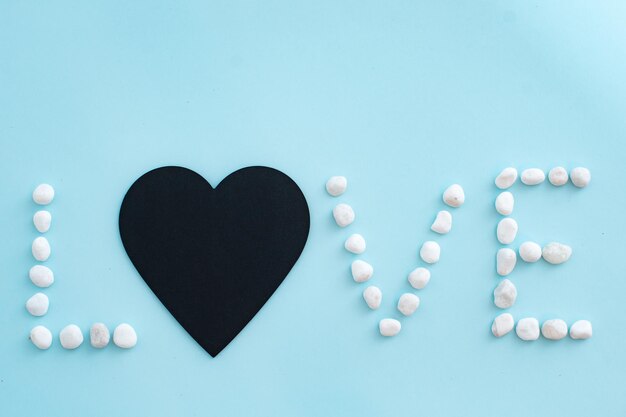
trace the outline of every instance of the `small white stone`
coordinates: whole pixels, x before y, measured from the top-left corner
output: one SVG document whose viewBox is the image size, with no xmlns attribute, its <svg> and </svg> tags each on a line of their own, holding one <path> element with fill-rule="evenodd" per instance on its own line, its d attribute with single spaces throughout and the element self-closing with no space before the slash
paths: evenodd
<svg viewBox="0 0 626 417">
<path fill-rule="evenodd" d="M 570 175 L 572 182 L 576 187 L 583 188 L 587 186 L 591 180 L 591 176 L 590 172 L 587 168 L 581 167 L 577 167 L 571 170 Z"/>
<path fill-rule="evenodd" d="M 83 336 L 82 332 L 78 326 L 73 324 L 70 324 L 62 329 L 59 336 L 62 347 L 66 349 L 75 349 L 80 346 L 83 342 Z"/>
<path fill-rule="evenodd" d="M 452 207 L 459 207 L 463 204 L 465 200 L 465 196 L 463 188 L 458 184 L 453 184 L 447 188 L 444 192 L 443 197 L 443 201 L 448 205 Z"/>
<path fill-rule="evenodd" d="M 568 175 L 567 171 L 564 167 L 555 167 L 550 170 L 548 176 L 549 181 L 552 185 L 557 186 L 561 186 L 566 184 L 568 180 Z"/>
<path fill-rule="evenodd" d="M 28 312 L 32 315 L 37 317 L 45 315 L 47 313 L 49 306 L 49 300 L 47 296 L 40 292 L 34 295 L 27 300 L 26 304 L 26 308 Z"/>
<path fill-rule="evenodd" d="M 367 281 L 372 277 L 374 271 L 372 265 L 364 261 L 360 260 L 355 260 L 351 266 L 351 270 L 354 281 L 359 283 Z"/>
<path fill-rule="evenodd" d="M 506 191 L 499 194 L 496 199 L 495 204 L 496 209 L 499 214 L 507 216 L 513 212 L 514 206 L 514 198 L 511 192 Z"/>
<path fill-rule="evenodd" d="M 411 272 L 408 277 L 408 280 L 411 286 L 416 289 L 423 289 L 428 283 L 431 277 L 431 272 L 427 269 L 422 267 L 418 267 Z"/>
<path fill-rule="evenodd" d="M 42 350 L 46 350 L 51 346 L 52 342 L 52 334 L 49 329 L 43 326 L 39 325 L 31 329 L 29 338 L 34 345 L 38 348 Z"/>
<path fill-rule="evenodd" d="M 350 252 L 356 254 L 362 254 L 366 249 L 366 242 L 363 236 L 359 234 L 354 234 L 349 236 L 344 245 L 345 249 Z"/>
<path fill-rule="evenodd" d="M 54 275 L 51 269 L 45 266 L 41 265 L 34 265 L 29 271 L 29 277 L 33 283 L 35 285 L 39 287 L 44 288 L 48 287 L 54 283 Z"/>
<path fill-rule="evenodd" d="M 579 320 L 572 324 L 569 333 L 571 338 L 577 340 L 583 340 L 588 339 L 592 337 L 592 325 L 590 321 L 586 320 Z"/>
<path fill-rule="evenodd" d="M 332 176 L 326 183 L 326 189 L 329 194 L 334 197 L 341 195 L 346 191 L 347 185 L 347 181 L 346 177 L 342 176 Z"/>
<path fill-rule="evenodd" d="M 568 330 L 567 324 L 564 320 L 558 319 L 552 319 L 544 322 L 541 328 L 541 332 L 544 338 L 552 340 L 558 340 L 562 339 L 567 336 Z"/>
<path fill-rule="evenodd" d="M 354 222 L 355 218 L 355 214 L 351 206 L 345 203 L 341 203 L 336 206 L 333 210 L 333 216 L 335 220 L 337 225 L 341 227 L 345 227 L 349 225 Z"/>
<path fill-rule="evenodd" d="M 552 264 L 560 264 L 566 262 L 571 256 L 572 252 L 572 248 L 564 244 L 556 242 L 552 242 L 543 247 L 542 253 L 543 259 Z"/>
<path fill-rule="evenodd" d="M 52 217 L 50 212 L 45 210 L 40 210 L 35 213 L 33 217 L 33 222 L 35 227 L 40 233 L 44 233 L 48 231 L 50 227 L 51 223 Z"/>
<path fill-rule="evenodd" d="M 382 319 L 379 323 L 379 330 L 381 335 L 384 336 L 389 337 L 397 335 L 401 329 L 401 323 L 397 320 L 388 318 L 386 319 Z"/>
<path fill-rule="evenodd" d="M 420 301 L 419 297 L 414 294 L 410 293 L 405 293 L 400 296 L 397 306 L 397 309 L 405 316 L 409 316 L 413 314 L 417 309 L 419 307 Z"/>
<path fill-rule="evenodd" d="M 420 250 L 420 256 L 423 261 L 427 263 L 432 264 L 438 262 L 440 258 L 440 254 L 441 250 L 439 244 L 434 241 L 427 241 L 423 243 L 423 244 Z"/>
<path fill-rule="evenodd" d="M 545 179 L 545 175 L 544 171 L 538 168 L 531 168 L 523 171 L 521 176 L 521 180 L 523 184 L 530 185 L 536 185 L 542 183 Z"/>
<path fill-rule="evenodd" d="M 116 345 L 121 348 L 127 349 L 131 348 L 135 346 L 137 342 L 137 335 L 133 327 L 126 323 L 122 323 L 116 327 L 114 331 L 113 340 Z"/>
<path fill-rule="evenodd" d="M 514 325 L 514 319 L 512 315 L 508 313 L 503 313 L 496 317 L 493 322 L 491 329 L 493 335 L 497 337 L 501 337 L 509 333 L 513 329 Z"/>
<path fill-rule="evenodd" d="M 517 222 L 513 219 L 508 217 L 503 219 L 498 223 L 497 230 L 497 238 L 500 243 L 504 244 L 508 244 L 512 243 L 515 239 L 518 231 L 518 226 Z"/>
<path fill-rule="evenodd" d="M 494 291 L 494 303 L 497 307 L 502 309 L 509 308 L 514 305 L 517 295 L 517 291 L 515 286 L 509 279 L 505 279 L 501 281 Z"/>
<path fill-rule="evenodd" d="M 52 186 L 48 184 L 41 184 L 35 188 L 32 195 L 34 202 L 40 205 L 46 205 L 51 203 L 54 198 L 55 192 Z"/>
<path fill-rule="evenodd" d="M 517 259 L 515 251 L 509 248 L 503 248 L 498 250 L 496 260 L 497 273 L 502 276 L 506 276 L 512 272 L 516 265 L 516 261 Z"/>
<path fill-rule="evenodd" d="M 536 318 L 524 318 L 519 320 L 516 327 L 516 332 L 519 338 L 526 341 L 530 341 L 537 340 L 540 334 L 539 323 Z"/>
<path fill-rule="evenodd" d="M 91 345 L 95 348 L 102 348 L 106 347 L 109 343 L 110 339 L 110 334 L 108 329 L 106 325 L 102 323 L 96 323 L 91 326 L 90 331 L 90 341 Z"/>
<path fill-rule="evenodd" d="M 506 189 L 510 187 L 514 184 L 518 177 L 518 173 L 516 169 L 512 167 L 505 168 L 496 178 L 495 181 L 496 186 L 501 189 Z"/>
<path fill-rule="evenodd" d="M 538 261 L 542 256 L 542 249 L 540 245 L 534 242 L 528 241 L 521 244 L 519 248 L 519 252 L 521 259 L 526 262 L 533 263 Z"/>
<path fill-rule="evenodd" d="M 46 261 L 49 257 L 51 253 L 51 249 L 48 240 L 44 237 L 38 237 L 33 240 L 32 246 L 32 253 L 34 258 L 38 261 Z"/>
<path fill-rule="evenodd" d="M 382 293 L 380 289 L 375 286 L 368 286 L 363 292 L 363 297 L 366 303 L 370 309 L 375 310 L 379 308 L 381 304 L 382 300 Z"/>
<path fill-rule="evenodd" d="M 451 230 L 452 224 L 452 217 L 450 212 L 443 210 L 444 211 L 439 211 L 437 215 L 435 220 L 431 226 L 431 230 L 440 234 L 447 234 Z"/>
</svg>

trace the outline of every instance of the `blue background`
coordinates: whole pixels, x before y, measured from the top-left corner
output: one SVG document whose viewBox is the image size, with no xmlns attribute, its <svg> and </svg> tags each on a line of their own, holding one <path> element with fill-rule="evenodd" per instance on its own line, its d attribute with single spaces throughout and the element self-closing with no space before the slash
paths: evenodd
<svg viewBox="0 0 626 417">
<path fill-rule="evenodd" d="M 6 0 L 0 9 L 0 416 L 70 416 L 337 416 L 341 415 L 540 416 L 626 415 L 626 364 L 624 242 L 626 107 L 626 7 L 623 2 L 281 1 L 78 1 L 22 2 Z M 175 163 L 194 169 L 214 184 L 239 167 L 260 164 L 278 168 L 296 179 L 309 201 L 312 219 L 310 238 L 301 259 L 262 311 L 216 359 L 209 357 L 182 329 L 147 288 L 124 253 L 116 226 L 121 198 L 134 180 L 148 169 Z M 520 234 L 513 247 L 525 240 L 568 242 L 573 248 L 572 260 L 561 266 L 519 265 L 511 276 L 519 291 L 514 317 L 590 319 L 595 327 L 592 340 L 523 343 L 513 333 L 499 340 L 490 335 L 491 320 L 499 313 L 490 296 L 499 279 L 495 273 L 495 175 L 509 164 L 519 168 L 587 165 L 594 175 L 590 187 L 514 186 Z M 53 183 L 57 192 L 49 237 L 56 283 L 47 290 L 52 306 L 44 318 L 31 318 L 22 305 L 37 290 L 27 278 L 34 236 L 32 190 L 39 182 Z M 418 245 L 435 237 L 442 245 L 442 259 L 432 270 L 431 284 L 419 293 L 423 304 L 395 339 L 382 339 L 376 327 L 381 317 L 398 317 L 394 304 L 401 293 L 410 290 L 405 277 L 418 264 Z M 112 345 L 100 352 L 85 344 L 75 351 L 63 351 L 56 336 L 64 325 L 75 322 L 86 332 L 94 321 L 132 323 L 140 338 L 135 350 L 123 351 Z M 341 249 L 346 235 L 360 231 L 369 240 L 365 258 L 376 267 L 372 283 L 381 287 L 385 297 L 380 311 L 368 311 L 348 270 L 353 256 Z M 453 232 L 441 238 L 429 231 L 446 185 L 459 181 L 466 189 L 466 204 L 454 212 Z M 56 335 L 50 351 L 38 351 L 26 338 L 35 324 L 46 324 Z M 341 200 L 353 204 L 358 218 L 350 228 L 339 230 L 329 212 Z M 323 189 L 327 177 L 339 174 L 349 177 L 349 190 L 341 199 L 330 198 Z"/>
</svg>

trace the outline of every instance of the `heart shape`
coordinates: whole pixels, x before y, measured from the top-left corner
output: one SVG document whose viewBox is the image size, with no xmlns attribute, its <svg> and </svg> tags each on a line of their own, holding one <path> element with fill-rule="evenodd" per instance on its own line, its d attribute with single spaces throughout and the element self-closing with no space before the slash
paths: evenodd
<svg viewBox="0 0 626 417">
<path fill-rule="evenodd" d="M 168 166 L 149 171 L 134 182 L 123 199 L 119 217 L 120 234 L 125 250 L 140 275 L 163 304 L 198 344 L 214 357 L 228 345 L 264 305 L 283 281 L 301 254 L 308 237 L 310 222 L 309 209 L 303 193 L 292 179 L 276 169 L 258 166 L 244 168 L 230 174 L 215 189 L 197 172 L 182 167 Z"/>
</svg>

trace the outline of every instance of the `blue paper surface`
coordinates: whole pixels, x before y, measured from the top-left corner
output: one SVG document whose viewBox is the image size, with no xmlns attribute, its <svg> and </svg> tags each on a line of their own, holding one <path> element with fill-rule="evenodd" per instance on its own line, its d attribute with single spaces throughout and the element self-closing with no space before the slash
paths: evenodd
<svg viewBox="0 0 626 417">
<path fill-rule="evenodd" d="M 468 2 L 362 1 L 270 2 L 144 1 L 4 2 L 0 3 L 0 413 L 4 416 L 329 416 L 435 415 L 440 416 L 622 416 L 626 414 L 624 267 L 626 148 L 626 6 L 620 2 Z M 135 179 L 151 168 L 173 164 L 192 168 L 213 184 L 244 165 L 268 165 L 286 172 L 302 187 L 311 208 L 311 235 L 301 258 L 278 291 L 249 325 L 215 360 L 190 338 L 152 294 L 126 256 L 118 235 L 117 218 L 123 195 Z M 588 166 L 593 175 L 589 188 L 514 185 L 515 212 L 521 230 L 512 248 L 526 240 L 567 242 L 574 249 L 570 261 L 560 266 L 520 263 L 510 277 L 520 291 L 513 316 L 593 321 L 594 335 L 591 340 L 523 343 L 512 333 L 498 340 L 489 333 L 492 320 L 500 311 L 492 304 L 497 243 L 494 176 L 505 166 L 550 168 Z M 23 305 L 37 290 L 27 278 L 34 238 L 32 189 L 43 181 L 56 187 L 50 239 L 56 283 L 46 291 L 52 304 L 46 317 L 32 318 Z M 376 323 L 383 317 L 400 317 L 394 306 L 402 292 L 413 291 L 405 277 L 418 264 L 419 245 L 429 239 L 438 239 L 443 251 L 415 316 L 402 319 L 402 333 L 389 340 L 379 336 Z M 57 336 L 62 327 L 73 322 L 85 331 L 97 320 L 107 324 L 132 323 L 140 341 L 130 352 L 111 346 L 99 352 L 86 343 L 74 352 L 61 349 Z M 360 296 L 365 286 L 353 282 L 348 269 L 354 257 L 342 249 L 344 239 L 351 233 L 363 233 L 369 245 L 363 257 L 375 266 L 373 281 L 384 293 L 381 310 L 369 312 Z M 441 238 L 428 229 L 438 210 L 444 209 L 440 193 L 454 181 L 466 188 L 466 205 L 453 211 L 453 232 Z M 29 330 L 39 323 L 48 326 L 56 336 L 50 351 L 38 351 L 28 340 Z M 345 230 L 334 225 L 330 211 L 340 201 L 353 205 L 357 221 Z M 348 192 L 336 200 L 325 193 L 324 184 L 331 174 L 349 178 Z"/>
</svg>

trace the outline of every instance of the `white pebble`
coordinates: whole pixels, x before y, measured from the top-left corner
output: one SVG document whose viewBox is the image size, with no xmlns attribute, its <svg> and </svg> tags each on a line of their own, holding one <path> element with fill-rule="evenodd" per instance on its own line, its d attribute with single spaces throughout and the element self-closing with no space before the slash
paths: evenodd
<svg viewBox="0 0 626 417">
<path fill-rule="evenodd" d="M 121 348 L 127 349 L 131 348 L 135 346 L 137 342 L 137 335 L 133 327 L 126 323 L 122 323 L 116 327 L 114 331 L 113 340 L 116 345 Z"/>
<path fill-rule="evenodd" d="M 494 291 L 494 303 L 497 307 L 502 309 L 509 308 L 514 305 L 517 295 L 517 291 L 515 286 L 509 279 L 505 279 L 501 281 Z"/>
<path fill-rule="evenodd" d="M 524 318 L 519 320 L 516 327 L 516 332 L 519 338 L 526 341 L 531 341 L 539 339 L 540 332 L 538 320 L 535 318 Z"/>
<path fill-rule="evenodd" d="M 452 207 L 460 207 L 464 203 L 465 199 L 464 191 L 462 187 L 458 184 L 453 184 L 447 188 L 444 192 L 443 197 L 443 201 L 448 205 Z"/>
<path fill-rule="evenodd" d="M 76 325 L 72 324 L 67 326 L 62 329 L 59 336 L 62 347 L 66 349 L 75 349 L 80 346 L 83 342 L 83 335 L 81 329 Z"/>
<path fill-rule="evenodd" d="M 29 271 L 29 277 L 33 283 L 35 285 L 39 287 L 44 288 L 48 287 L 54 283 L 54 275 L 51 269 L 45 266 L 41 265 L 34 265 Z"/>
<path fill-rule="evenodd" d="M 362 254 L 366 249 L 366 244 L 365 240 L 363 236 L 359 234 L 353 234 L 346 240 L 344 246 L 346 250 L 352 253 L 357 254 Z"/>
<path fill-rule="evenodd" d="M 428 283 L 431 277 L 431 272 L 427 269 L 422 267 L 418 267 L 411 272 L 408 277 L 408 280 L 411 286 L 416 289 L 423 289 Z"/>
<path fill-rule="evenodd" d="M 514 320 L 513 316 L 509 313 L 503 313 L 496 317 L 493 322 L 491 329 L 493 335 L 497 337 L 501 337 L 509 333 L 513 329 L 514 325 Z"/>
<path fill-rule="evenodd" d="M 513 212 L 514 206 L 514 198 L 511 192 L 506 191 L 499 194 L 496 199 L 495 204 L 496 209 L 498 213 L 505 216 L 509 215 Z"/>
<path fill-rule="evenodd" d="M 342 203 L 336 206 L 333 210 L 333 216 L 337 225 L 341 227 L 345 227 L 353 223 L 355 219 L 355 215 L 354 211 L 350 205 Z"/>
<path fill-rule="evenodd" d="M 512 272 L 516 265 L 516 261 L 517 259 L 515 251 L 509 248 L 503 248 L 498 250 L 496 260 L 497 273 L 502 276 L 506 276 Z"/>
<path fill-rule="evenodd" d="M 544 171 L 538 168 L 531 168 L 523 171 L 521 176 L 521 180 L 523 184 L 530 185 L 536 185 L 542 183 L 545 179 L 545 175 Z"/>
<path fill-rule="evenodd" d="M 519 252 L 521 259 L 526 262 L 533 263 L 538 261 L 542 256 L 542 249 L 540 245 L 534 242 L 528 241 L 521 244 L 519 248 Z"/>
<path fill-rule="evenodd" d="M 51 253 L 51 249 L 48 240 L 44 237 L 38 237 L 33 240 L 32 246 L 32 253 L 34 258 L 38 261 L 46 261 L 49 257 Z"/>
<path fill-rule="evenodd" d="M 541 328 L 541 332 L 544 338 L 551 340 L 560 340 L 567 336 L 568 330 L 567 324 L 564 320 L 558 319 L 552 319 L 544 322 Z"/>
<path fill-rule="evenodd" d="M 434 241 L 427 241 L 423 243 L 423 244 L 420 250 L 420 256 L 423 261 L 427 263 L 432 264 L 438 262 L 440 258 L 440 254 L 441 250 L 439 244 Z"/>
<path fill-rule="evenodd" d="M 26 308 L 28 312 L 32 315 L 37 317 L 45 315 L 47 313 L 49 306 L 49 300 L 47 296 L 40 292 L 34 295 L 27 300 L 26 304 Z"/>
<path fill-rule="evenodd" d="M 372 277 L 373 273 L 373 267 L 368 263 L 364 261 L 360 260 L 355 260 L 351 266 L 351 270 L 354 281 L 359 283 L 367 281 Z"/>
<path fill-rule="evenodd" d="M 33 192 L 32 199 L 33 197 L 34 202 L 40 205 L 46 205 L 51 203 L 54 197 L 55 192 L 52 186 L 48 184 L 41 184 L 37 186 Z"/>
<path fill-rule="evenodd" d="M 440 234 L 447 234 L 451 230 L 452 224 L 452 217 L 450 212 L 443 210 L 444 211 L 439 211 L 437 215 L 435 220 L 431 226 L 431 230 Z"/>
<path fill-rule="evenodd" d="M 106 325 L 102 323 L 96 323 L 91 326 L 90 331 L 90 341 L 91 345 L 95 348 L 102 348 L 106 347 L 109 343 L 110 339 L 110 334 L 108 329 Z"/>
<path fill-rule="evenodd" d="M 397 335 L 401 329 L 401 323 L 397 320 L 388 318 L 386 319 L 382 319 L 379 323 L 379 330 L 381 335 L 388 337 Z"/>
<path fill-rule="evenodd" d="M 419 307 L 420 301 L 419 297 L 414 294 L 410 293 L 405 293 L 400 296 L 397 306 L 397 309 L 405 316 L 409 316 L 413 314 L 417 309 Z"/>
<path fill-rule="evenodd" d="M 555 167 L 550 170 L 548 176 L 549 181 L 552 185 L 557 186 L 561 186 L 566 184 L 568 180 L 568 175 L 567 171 L 564 167 Z"/>
<path fill-rule="evenodd" d="M 496 186 L 501 189 L 506 189 L 510 187 L 514 184 L 518 177 L 518 173 L 516 169 L 512 167 L 505 168 L 496 178 L 495 181 Z"/>
<path fill-rule="evenodd" d="M 346 191 L 347 185 L 347 181 L 346 177 L 342 176 L 332 176 L 326 183 L 326 189 L 329 194 L 334 197 L 341 195 Z"/>
<path fill-rule="evenodd" d="M 368 286 L 363 292 L 363 297 L 366 303 L 370 309 L 375 310 L 379 308 L 381 304 L 382 300 L 382 293 L 380 289 L 375 286 Z"/>
<path fill-rule="evenodd" d="M 571 170 L 570 175 L 572 182 L 576 187 L 583 188 L 587 186 L 591 180 L 591 176 L 590 172 L 587 168 L 581 167 L 577 167 Z"/>
<path fill-rule="evenodd" d="M 592 325 L 590 321 L 586 320 L 579 320 L 572 324 L 569 332 L 571 339 L 582 340 L 588 339 L 592 337 Z"/>
<path fill-rule="evenodd" d="M 510 218 L 504 218 L 498 223 L 497 230 L 497 238 L 500 243 L 504 244 L 508 244 L 512 243 L 515 239 L 518 231 L 518 224 L 514 219 Z"/>
<path fill-rule="evenodd" d="M 48 349 L 52 343 L 52 334 L 49 329 L 43 326 L 39 325 L 31 329 L 29 338 L 34 345 L 38 348 L 44 350 Z"/>
<path fill-rule="evenodd" d="M 48 231 L 50 227 L 51 223 L 52 217 L 50 212 L 45 210 L 40 210 L 35 213 L 33 217 L 33 222 L 35 227 L 40 233 L 44 233 Z"/>
<path fill-rule="evenodd" d="M 572 252 L 572 248 L 564 244 L 556 242 L 552 242 L 543 247 L 542 253 L 543 259 L 552 264 L 560 264 L 566 262 L 571 256 Z"/>
</svg>

